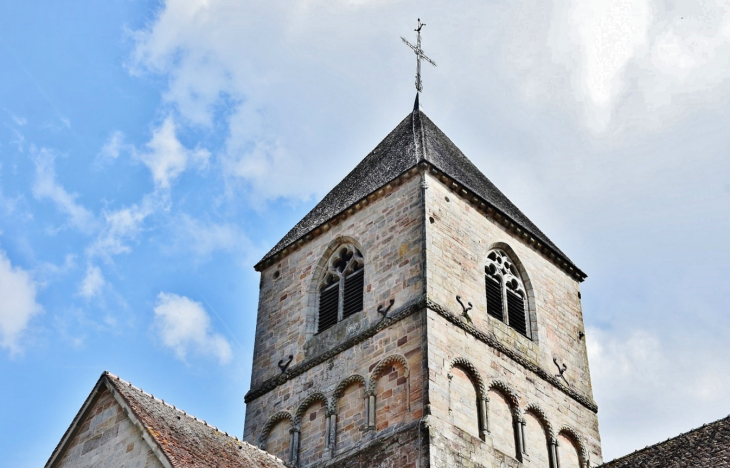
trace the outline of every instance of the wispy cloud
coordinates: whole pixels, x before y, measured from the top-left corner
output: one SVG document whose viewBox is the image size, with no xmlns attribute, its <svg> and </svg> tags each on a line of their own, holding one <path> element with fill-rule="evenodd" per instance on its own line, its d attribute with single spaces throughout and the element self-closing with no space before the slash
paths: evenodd
<svg viewBox="0 0 730 468">
<path fill-rule="evenodd" d="M 4 250 L 0 249 L 0 299 L 0 346 L 9 350 L 11 354 L 19 353 L 22 349 L 20 342 L 21 336 L 26 329 L 32 317 L 40 313 L 43 309 L 36 301 L 37 286 L 29 273 L 19 267 L 13 267 Z"/>
<path fill-rule="evenodd" d="M 154 308 L 156 329 L 163 344 L 174 351 L 177 358 L 184 361 L 189 354 L 197 354 L 214 357 L 222 364 L 228 363 L 232 357 L 231 346 L 223 336 L 213 331 L 210 322 L 210 318 L 201 303 L 193 301 L 187 297 L 169 293 L 162 292 L 158 295 L 156 307 Z"/>
<path fill-rule="evenodd" d="M 184 171 L 190 167 L 204 168 L 207 164 L 210 157 L 210 152 L 202 148 L 188 149 L 177 139 L 175 119 L 169 115 L 159 127 L 154 130 L 151 140 L 146 145 L 146 149 L 139 152 L 136 156 L 150 169 L 156 188 L 168 189 L 173 181 Z"/>
<path fill-rule="evenodd" d="M 99 157 L 103 159 L 116 159 L 120 156 L 121 152 L 126 146 L 124 142 L 125 136 L 123 132 L 117 130 L 112 132 L 102 148 L 99 153 Z"/>
<path fill-rule="evenodd" d="M 89 264 L 84 277 L 79 287 L 79 295 L 86 299 L 90 299 L 97 296 L 101 293 L 102 289 L 106 283 L 100 268 L 97 266 Z"/>
<path fill-rule="evenodd" d="M 36 179 L 33 185 L 33 194 L 38 200 L 49 199 L 54 203 L 59 210 L 68 216 L 70 224 L 81 231 L 88 233 L 94 230 L 96 222 L 92 213 L 87 209 L 76 201 L 78 195 L 67 192 L 64 187 L 56 181 L 56 174 L 54 165 L 55 157 L 52 152 L 46 149 L 42 149 L 35 155 Z"/>
<path fill-rule="evenodd" d="M 165 202 L 153 193 L 144 197 L 141 203 L 125 207 L 116 210 L 104 211 L 103 216 L 104 224 L 94 241 L 87 247 L 86 251 L 90 258 L 97 257 L 110 261 L 113 256 L 131 252 L 131 243 L 136 241 L 143 228 L 144 221 L 155 212 L 163 207 Z"/>
</svg>

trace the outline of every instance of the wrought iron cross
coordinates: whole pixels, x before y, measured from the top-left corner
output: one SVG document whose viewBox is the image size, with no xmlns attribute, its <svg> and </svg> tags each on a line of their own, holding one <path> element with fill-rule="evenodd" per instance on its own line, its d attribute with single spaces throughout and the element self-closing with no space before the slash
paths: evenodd
<svg viewBox="0 0 730 468">
<path fill-rule="evenodd" d="M 421 22 L 419 17 L 418 22 L 418 28 L 413 31 L 417 31 L 417 42 L 416 46 L 413 45 L 401 36 L 402 41 L 411 48 L 415 52 L 417 59 L 417 71 L 415 84 L 418 92 L 422 92 L 423 88 L 421 78 L 421 61 L 422 59 L 426 61 L 434 66 L 437 66 L 436 63 L 426 56 L 421 48 L 421 28 L 426 25 Z"/>
</svg>

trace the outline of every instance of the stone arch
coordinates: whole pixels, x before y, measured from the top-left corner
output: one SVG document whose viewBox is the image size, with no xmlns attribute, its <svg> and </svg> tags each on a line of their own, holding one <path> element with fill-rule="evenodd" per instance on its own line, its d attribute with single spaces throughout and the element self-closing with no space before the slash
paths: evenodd
<svg viewBox="0 0 730 468">
<path fill-rule="evenodd" d="M 510 404 L 511 409 L 514 415 L 519 418 L 521 414 L 518 395 L 510 385 L 499 379 L 491 380 L 487 390 L 495 389 L 504 395 Z"/>
<path fill-rule="evenodd" d="M 407 379 L 409 376 L 409 369 L 407 361 L 403 355 L 398 354 L 394 354 L 388 356 L 380 361 L 373 370 L 370 376 L 367 388 L 367 395 L 374 395 L 377 381 L 385 369 L 387 365 L 397 362 L 401 364 L 404 368 L 405 376 Z"/>
<path fill-rule="evenodd" d="M 368 428 L 378 431 L 390 426 L 398 424 L 405 420 L 406 414 L 410 412 L 410 371 L 406 358 L 399 354 L 392 354 L 381 360 L 372 371 L 369 379 L 366 394 L 368 401 Z M 400 364 L 403 368 L 403 376 L 393 382 L 390 378 L 380 390 L 384 393 L 380 397 L 378 382 L 388 366 L 396 363 Z M 376 420 L 376 412 L 386 408 L 388 412 L 385 418 Z M 403 405 L 397 404 L 396 394 L 400 394 L 403 391 Z M 398 389 L 401 384 L 405 388 Z M 389 403 L 396 402 L 394 406 Z M 381 406 L 390 401 L 386 406 Z"/>
<path fill-rule="evenodd" d="M 490 382 L 487 388 L 488 392 L 493 391 L 497 394 L 487 398 L 488 405 L 487 418 L 489 431 L 492 435 L 493 446 L 499 451 L 520 461 L 523 453 L 522 421 L 523 421 L 517 394 L 510 385 L 499 379 L 495 379 Z"/>
<path fill-rule="evenodd" d="M 323 402 L 329 413 L 330 404 L 327 398 L 323 393 L 319 392 L 315 392 L 306 397 L 299 406 L 297 410 L 293 421 L 295 426 L 300 426 L 301 422 L 301 418 L 308 407 L 313 403 L 317 401 Z"/>
<path fill-rule="evenodd" d="M 472 377 L 475 382 L 478 394 L 478 398 L 485 398 L 486 396 L 487 389 L 479 371 L 477 369 L 468 359 L 461 357 L 457 357 L 452 360 L 450 364 L 449 371 L 455 367 L 459 367 L 464 369 Z"/>
<path fill-rule="evenodd" d="M 292 416 L 289 412 L 285 411 L 279 411 L 270 417 L 263 426 L 259 437 L 259 441 L 258 445 L 262 450 L 266 450 L 266 440 L 271 430 L 275 424 L 283 420 L 288 419 L 294 425 L 294 420 Z"/>
<path fill-rule="evenodd" d="M 529 403 L 523 412 L 533 414 L 542 424 L 547 433 L 549 443 L 550 442 L 554 441 L 556 436 L 553 426 L 544 410 L 538 405 L 534 403 Z"/>
<path fill-rule="evenodd" d="M 497 249 L 504 251 L 509 257 L 517 269 L 525 289 L 527 297 L 527 308 L 531 326 L 530 337 L 533 341 L 537 341 L 538 336 L 537 329 L 537 316 L 535 290 L 529 274 L 523 263 L 512 247 L 508 244 L 504 242 L 499 241 L 490 244 L 487 248 L 483 258 L 482 264 L 484 264 L 490 251 Z"/>
<path fill-rule="evenodd" d="M 339 398 L 345 390 L 348 387 L 354 383 L 359 382 L 365 387 L 367 386 L 366 381 L 364 377 L 358 374 L 353 374 L 340 381 L 333 393 L 331 404 L 329 410 L 330 414 L 335 414 L 337 411 L 337 402 Z"/>
<path fill-rule="evenodd" d="M 525 409 L 521 423 L 521 432 L 523 453 L 527 454 L 531 457 L 531 461 L 535 466 L 550 467 L 557 467 L 554 455 L 555 439 L 551 423 L 542 408 L 538 404 L 530 403 Z"/>
<path fill-rule="evenodd" d="M 367 384 L 366 380 L 362 375 L 353 374 L 340 381 L 333 392 L 330 413 L 330 428 L 328 444 L 332 452 L 337 451 L 349 450 L 360 442 L 363 436 L 363 426 L 367 425 L 367 409 L 369 397 L 365 396 Z"/>
<path fill-rule="evenodd" d="M 562 425 L 559 430 L 557 435 L 565 435 L 569 439 L 577 446 L 578 450 L 579 461 L 581 466 L 587 466 L 588 460 L 588 453 L 584 443 L 583 438 L 580 433 L 570 426 L 566 425 Z"/>
<path fill-rule="evenodd" d="M 457 357 L 451 361 L 448 374 L 449 382 L 449 411 L 453 425 L 486 441 L 487 431 L 487 390 L 480 372 L 467 358 Z M 455 368 L 464 373 L 471 383 L 471 389 L 462 387 L 454 372 Z M 474 392 L 474 400 L 469 402 L 472 388 Z M 474 411 L 473 415 L 470 410 Z"/>
</svg>

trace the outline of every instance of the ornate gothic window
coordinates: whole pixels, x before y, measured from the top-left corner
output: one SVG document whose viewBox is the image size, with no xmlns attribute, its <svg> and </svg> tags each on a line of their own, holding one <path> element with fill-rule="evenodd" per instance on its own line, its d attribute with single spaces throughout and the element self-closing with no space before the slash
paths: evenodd
<svg viewBox="0 0 730 468">
<path fill-rule="evenodd" d="M 526 308 L 527 298 L 526 290 L 515 265 L 504 251 L 495 249 L 488 254 L 487 262 L 485 268 L 485 275 L 487 306 L 487 314 L 507 324 L 523 335 L 529 337 L 530 333 L 529 318 Z"/>
<path fill-rule="evenodd" d="M 319 301 L 318 332 L 324 331 L 343 319 L 363 310 L 364 268 L 364 261 L 361 253 L 355 246 L 348 244 L 339 246 L 327 263 L 327 269 L 319 289 Z"/>
</svg>

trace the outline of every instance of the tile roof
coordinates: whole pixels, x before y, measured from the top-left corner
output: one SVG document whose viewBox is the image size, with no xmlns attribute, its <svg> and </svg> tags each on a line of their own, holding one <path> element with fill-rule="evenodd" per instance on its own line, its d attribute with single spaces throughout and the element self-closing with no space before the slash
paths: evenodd
<svg viewBox="0 0 730 468">
<path fill-rule="evenodd" d="M 730 468 L 730 416 L 727 417 L 662 442 L 637 451 L 604 464 L 599 468 Z"/>
<path fill-rule="evenodd" d="M 284 249 L 359 201 L 420 163 L 425 162 L 449 176 L 496 210 L 500 212 L 547 247 L 573 267 L 581 278 L 586 277 L 555 244 L 514 205 L 458 148 L 416 105 L 415 109 L 368 155 L 268 252 L 256 266 L 259 270 L 264 262 L 273 257 Z"/>
<path fill-rule="evenodd" d="M 286 468 L 285 463 L 274 456 L 218 429 L 153 396 L 112 374 L 105 372 L 100 378 L 91 394 L 54 452 L 46 466 L 50 466 L 68 440 L 72 438 L 75 427 L 88 409 L 95 395 L 105 387 L 111 391 L 118 403 L 130 412 L 129 416 L 139 427 L 148 443 L 151 439 L 156 447 L 152 447 L 163 465 L 175 468 Z"/>
</svg>

